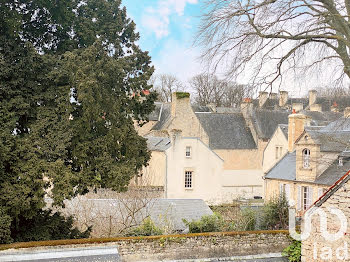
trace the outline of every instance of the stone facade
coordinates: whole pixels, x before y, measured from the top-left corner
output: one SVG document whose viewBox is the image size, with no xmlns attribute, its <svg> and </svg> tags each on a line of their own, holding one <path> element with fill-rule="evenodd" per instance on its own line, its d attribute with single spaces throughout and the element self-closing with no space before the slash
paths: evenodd
<svg viewBox="0 0 350 262">
<path fill-rule="evenodd" d="M 232 256 L 274 253 L 280 252 L 291 243 L 286 232 L 281 233 L 275 232 L 266 232 L 249 232 L 211 233 L 193 234 L 172 236 L 148 238 L 140 240 L 133 240 L 121 241 L 116 244 L 123 260 L 128 261 L 155 261 L 172 260 L 189 259 L 212 258 L 230 257 Z"/>
<path fill-rule="evenodd" d="M 350 261 L 350 236 L 348 232 L 350 232 L 350 221 L 346 221 L 348 222 L 348 227 L 346 232 L 338 241 L 331 241 L 324 239 L 321 234 L 320 219 L 318 215 L 312 215 L 312 228 L 310 236 L 306 240 L 302 241 L 302 262 L 323 261 Z M 323 200 L 320 205 L 315 206 L 322 208 L 322 210 L 326 212 L 327 216 L 327 229 L 329 233 L 336 233 L 340 228 L 340 220 L 333 214 L 329 212 L 330 209 L 335 207 L 342 211 L 345 216 L 349 220 L 350 216 L 350 194 L 349 196 L 350 188 L 350 182 L 348 181 L 337 188 L 335 192 L 331 190 L 325 195 Z"/>
</svg>

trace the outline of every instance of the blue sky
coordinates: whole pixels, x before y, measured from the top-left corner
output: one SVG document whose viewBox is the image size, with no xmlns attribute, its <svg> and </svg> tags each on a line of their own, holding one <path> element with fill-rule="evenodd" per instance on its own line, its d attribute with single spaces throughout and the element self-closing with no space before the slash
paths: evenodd
<svg viewBox="0 0 350 262">
<path fill-rule="evenodd" d="M 126 6 L 129 17 L 135 21 L 137 30 L 140 34 L 140 39 L 139 43 L 142 49 L 150 52 L 151 57 L 157 73 L 168 73 L 176 76 L 183 81 L 201 72 L 202 68 L 198 58 L 200 54 L 198 47 L 193 47 L 193 43 L 197 28 L 200 19 L 201 5 L 200 0 L 123 0 L 122 4 Z"/>
</svg>

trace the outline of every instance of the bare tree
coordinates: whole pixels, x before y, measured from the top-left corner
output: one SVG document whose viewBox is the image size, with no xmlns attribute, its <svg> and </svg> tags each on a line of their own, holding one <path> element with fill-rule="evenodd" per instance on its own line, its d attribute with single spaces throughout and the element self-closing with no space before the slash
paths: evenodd
<svg viewBox="0 0 350 262">
<path fill-rule="evenodd" d="M 194 90 L 195 94 L 194 102 L 200 105 L 214 104 L 217 106 L 235 107 L 238 106 L 244 97 L 250 97 L 253 90 L 252 88 L 248 88 L 244 85 L 240 85 L 235 83 L 218 79 L 217 75 L 211 74 L 200 74 L 194 77 L 189 81 L 190 87 Z"/>
<path fill-rule="evenodd" d="M 159 95 L 158 99 L 163 102 L 171 102 L 171 95 L 173 92 L 184 91 L 185 87 L 181 81 L 176 77 L 172 75 L 166 74 L 161 74 L 159 75 L 154 75 L 152 78 L 153 90 L 157 91 Z"/>
<path fill-rule="evenodd" d="M 350 10 L 350 2 L 346 0 L 253 0 L 207 0 L 207 8 L 202 17 L 202 21 L 197 39 L 197 43 L 206 47 L 202 57 L 206 59 L 216 68 L 223 63 L 228 76 L 235 77 L 248 69 L 253 77 L 251 82 L 273 87 L 273 83 L 281 83 L 282 77 L 288 73 L 307 75 L 315 71 L 324 72 L 329 69 L 334 71 L 333 80 L 343 80 L 344 75 L 350 77 L 350 28 L 349 24 Z M 339 77 L 334 79 L 336 72 Z"/>
</svg>

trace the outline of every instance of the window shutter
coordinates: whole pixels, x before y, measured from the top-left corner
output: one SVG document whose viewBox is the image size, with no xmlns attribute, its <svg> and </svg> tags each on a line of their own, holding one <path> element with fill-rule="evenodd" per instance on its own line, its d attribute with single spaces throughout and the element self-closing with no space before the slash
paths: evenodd
<svg viewBox="0 0 350 262">
<path fill-rule="evenodd" d="M 283 192 L 283 184 L 281 183 L 279 183 L 279 195 L 281 196 Z"/>
<path fill-rule="evenodd" d="M 309 191 L 308 189 L 309 194 L 308 192 L 308 197 L 307 201 L 308 205 L 307 208 L 308 208 L 312 205 L 313 201 L 313 187 L 308 187 Z"/>
<path fill-rule="evenodd" d="M 289 202 L 290 198 L 290 184 L 286 184 L 285 190 L 286 192 L 285 191 L 286 198 Z"/>
<path fill-rule="evenodd" d="M 301 186 L 298 186 L 298 195 L 297 206 L 297 210 L 300 211 L 302 206 L 302 190 Z"/>
<path fill-rule="evenodd" d="M 318 198 L 320 198 L 323 194 L 323 188 L 318 188 Z"/>
</svg>

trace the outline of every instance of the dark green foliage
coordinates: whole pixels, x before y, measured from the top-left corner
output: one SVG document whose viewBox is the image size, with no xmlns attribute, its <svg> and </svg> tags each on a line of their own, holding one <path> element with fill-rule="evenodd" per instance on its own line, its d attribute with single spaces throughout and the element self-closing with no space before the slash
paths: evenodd
<svg viewBox="0 0 350 262">
<path fill-rule="evenodd" d="M 301 260 L 301 241 L 298 241 L 293 239 L 292 242 L 292 244 L 283 250 L 282 255 L 288 257 L 288 260 L 291 262 L 300 262 Z"/>
<path fill-rule="evenodd" d="M 190 94 L 187 92 L 176 92 L 176 95 L 177 99 L 188 98 L 190 97 Z"/>
<path fill-rule="evenodd" d="M 215 214 L 211 215 L 204 216 L 199 220 L 190 222 L 184 219 L 183 220 L 183 221 L 187 227 L 188 226 L 190 234 L 191 233 L 214 232 L 219 232 L 223 230 L 224 226 L 224 221 L 222 217 L 218 214 L 213 213 Z"/>
<path fill-rule="evenodd" d="M 137 135 L 133 125 L 132 117 L 142 123 L 153 109 L 155 94 L 144 96 L 143 91 L 152 88 L 147 83 L 154 70 L 147 52 L 143 52 L 135 43 L 139 37 L 135 31 L 135 24 L 127 17 L 125 8 L 120 8 L 120 0 L 97 1 L 88 0 L 81 6 L 77 0 L 40 0 L 36 1 L 21 0 L 0 2 L 0 205 L 3 209 L 4 214 L 11 217 L 11 235 L 16 240 L 59 238 L 49 228 L 49 224 L 41 223 L 50 214 L 43 212 L 45 190 L 53 183 L 52 196 L 56 204 L 61 204 L 64 199 L 88 192 L 89 188 L 111 188 L 118 191 L 124 191 L 130 180 L 149 160 L 151 154 L 147 151 L 145 139 Z M 53 229 L 66 228 L 62 218 L 58 214 L 46 219 L 57 225 Z M 37 237 L 22 232 L 28 223 L 32 226 L 26 230 L 32 234 L 41 233 Z"/>
<path fill-rule="evenodd" d="M 5 213 L 2 207 L 0 207 L 0 244 L 3 244 L 12 242 L 10 226 L 11 226 L 11 217 Z"/>
<path fill-rule="evenodd" d="M 154 223 L 150 218 L 146 218 L 142 223 L 140 226 L 132 228 L 127 234 L 127 236 L 144 236 L 161 235 L 164 233 L 162 229 L 157 227 Z"/>
<path fill-rule="evenodd" d="M 36 216 L 31 219 L 21 218 L 19 221 L 18 229 L 14 228 L 12 230 L 12 234 L 15 241 L 22 242 L 33 241 L 50 240 L 69 239 L 88 238 L 91 231 L 91 227 L 81 233 L 77 228 L 73 227 L 73 217 L 64 218 L 59 212 L 54 213 L 50 210 L 39 211 Z"/>
<path fill-rule="evenodd" d="M 263 229 L 272 230 L 283 229 L 287 229 L 288 225 L 288 218 L 289 210 L 288 201 L 286 198 L 285 194 L 282 194 L 282 195 L 271 200 L 264 205 L 263 211 L 261 219 L 261 228 Z"/>
</svg>

